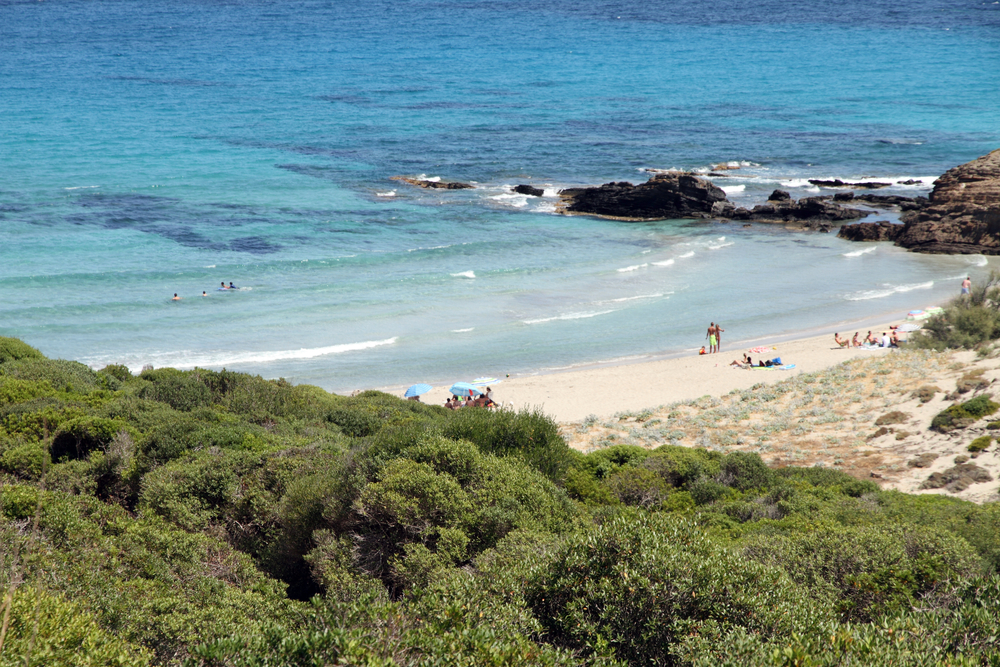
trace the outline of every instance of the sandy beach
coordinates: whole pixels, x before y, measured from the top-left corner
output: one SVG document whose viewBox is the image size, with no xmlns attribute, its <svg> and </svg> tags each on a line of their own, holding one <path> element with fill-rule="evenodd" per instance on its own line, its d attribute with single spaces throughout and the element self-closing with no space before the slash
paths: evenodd
<svg viewBox="0 0 1000 667">
<path fill-rule="evenodd" d="M 883 349 L 849 349 L 836 347 L 832 332 L 794 339 L 775 337 L 771 343 L 766 339 L 730 344 L 724 339 L 722 353 L 699 355 L 695 352 L 674 357 L 640 362 L 597 365 L 532 375 L 510 377 L 493 387 L 494 400 L 520 408 L 539 408 L 559 422 L 576 422 L 592 416 L 604 418 L 620 412 L 641 410 L 707 395 L 720 396 L 734 390 L 748 388 L 758 383 L 774 383 L 800 374 L 821 370 L 856 357 L 870 357 L 890 352 Z M 754 360 L 780 357 L 785 364 L 795 364 L 792 370 L 759 369 L 745 370 L 729 365 L 752 347 L 765 347 L 767 352 L 750 354 Z M 441 405 L 449 398 L 448 386 L 437 386 L 421 398 L 422 402 Z M 865 322 L 862 338 L 870 328 L 876 335 L 902 320 L 885 320 L 878 324 Z M 861 326 L 854 322 L 855 329 L 838 329 L 842 336 L 852 336 Z M 390 392 L 401 396 L 405 388 L 395 387 Z"/>
</svg>

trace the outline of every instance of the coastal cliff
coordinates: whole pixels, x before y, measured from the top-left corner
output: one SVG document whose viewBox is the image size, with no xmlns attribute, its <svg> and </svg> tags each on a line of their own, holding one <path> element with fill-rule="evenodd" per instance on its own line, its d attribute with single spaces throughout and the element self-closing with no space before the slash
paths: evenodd
<svg viewBox="0 0 1000 667">
<path fill-rule="evenodd" d="M 909 212 L 900 219 L 906 224 L 896 240 L 897 245 L 916 252 L 952 254 L 1000 254 L 1000 148 L 975 160 L 953 168 L 936 180 L 927 205 L 918 210 Z"/>
</svg>

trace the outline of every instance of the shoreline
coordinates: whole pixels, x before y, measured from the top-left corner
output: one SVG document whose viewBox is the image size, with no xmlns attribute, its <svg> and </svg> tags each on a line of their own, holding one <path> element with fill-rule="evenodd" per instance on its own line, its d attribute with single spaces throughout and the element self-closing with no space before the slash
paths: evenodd
<svg viewBox="0 0 1000 667">
<path fill-rule="evenodd" d="M 842 349 L 834 347 L 833 334 L 838 332 L 849 338 L 857 331 L 889 331 L 889 325 L 906 322 L 904 313 L 889 311 L 877 316 L 822 325 L 803 331 L 722 342 L 728 350 L 715 354 L 697 355 L 697 348 L 664 352 L 660 354 L 587 362 L 567 367 L 542 369 L 501 379 L 493 388 L 494 399 L 517 409 L 537 407 L 558 422 L 579 422 L 591 416 L 609 417 L 622 412 L 635 412 L 708 395 L 718 396 L 759 383 L 773 383 L 792 376 L 824 369 L 855 357 L 886 354 L 888 349 Z M 730 363 L 748 349 L 761 346 L 772 348 L 760 358 L 767 359 L 780 356 L 786 364 L 796 364 L 792 370 L 747 370 L 731 367 Z M 436 385 L 420 398 L 426 404 L 442 405 L 449 398 L 448 385 Z M 401 397 L 407 386 L 396 385 L 378 389 Z"/>
</svg>

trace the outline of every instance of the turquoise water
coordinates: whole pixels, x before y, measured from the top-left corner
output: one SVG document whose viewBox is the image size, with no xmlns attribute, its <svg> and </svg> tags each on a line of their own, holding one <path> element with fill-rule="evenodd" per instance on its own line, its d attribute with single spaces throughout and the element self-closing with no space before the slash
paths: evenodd
<svg viewBox="0 0 1000 667">
<path fill-rule="evenodd" d="M 946 169 L 1000 147 L 1000 4 L 954 1 L 809 3 L 787 2 L 368 2 L 168 2 L 0 2 L 0 334 L 21 337 L 47 354 L 92 364 L 229 367 L 339 390 L 542 370 L 590 362 L 668 353 L 698 347 L 709 320 L 720 320 L 731 341 L 798 331 L 934 303 L 955 293 L 962 275 L 980 276 L 991 268 L 986 258 L 919 256 L 888 246 L 856 246 L 820 233 L 686 221 L 626 223 L 554 215 L 555 191 L 564 186 L 648 178 L 647 169 L 702 169 L 729 160 L 744 166 L 718 182 L 738 204 L 759 203 L 777 186 L 808 196 L 808 178 L 922 180 L 882 192 L 919 195 Z M 475 191 L 424 191 L 389 179 L 398 174 L 475 182 Z M 515 197 L 508 188 L 520 182 L 543 187 L 544 198 Z M 221 280 L 244 287 L 236 293 L 214 291 Z"/>
</svg>

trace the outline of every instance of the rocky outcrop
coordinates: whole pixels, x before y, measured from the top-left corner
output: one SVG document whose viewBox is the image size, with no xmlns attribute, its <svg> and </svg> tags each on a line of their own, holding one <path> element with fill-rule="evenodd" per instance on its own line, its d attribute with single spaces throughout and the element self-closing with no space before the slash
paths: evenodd
<svg viewBox="0 0 1000 667">
<path fill-rule="evenodd" d="M 434 189 L 445 189 L 449 190 L 470 189 L 474 189 L 474 185 L 458 182 L 452 182 L 425 180 L 402 176 L 395 176 L 390 179 L 403 182 L 423 188 Z"/>
<path fill-rule="evenodd" d="M 893 184 L 886 182 L 845 182 L 838 179 L 828 180 L 810 179 L 809 183 L 819 187 L 836 188 L 849 187 L 861 189 L 877 189 L 887 187 Z"/>
<path fill-rule="evenodd" d="M 866 194 L 856 195 L 852 192 L 846 192 L 833 195 L 833 200 L 838 202 L 847 201 L 863 202 L 879 209 L 898 209 L 902 211 L 910 211 L 919 209 L 928 202 L 928 198 L 920 196 L 913 198 L 895 195 L 884 195 Z"/>
<path fill-rule="evenodd" d="M 653 176 L 648 182 L 637 185 L 627 182 L 612 182 L 597 187 L 564 189 L 559 193 L 562 198 L 560 212 L 571 214 L 588 214 L 623 220 L 645 220 L 718 217 L 717 209 L 724 203 L 733 206 L 726 199 L 724 191 L 707 180 L 689 174 L 673 173 L 663 173 Z"/>
<path fill-rule="evenodd" d="M 520 184 L 512 188 L 512 192 L 520 194 L 538 197 L 542 197 L 544 194 L 544 190 L 523 184 Z"/>
<path fill-rule="evenodd" d="M 958 254 L 1000 254 L 1000 148 L 984 156 L 950 170 L 936 180 L 927 204 L 902 216 L 905 227 L 896 241 L 898 245 L 916 252 Z"/>
<path fill-rule="evenodd" d="M 728 201 L 716 206 L 716 216 L 734 220 L 770 223 L 789 224 L 808 228 L 828 226 L 832 223 L 862 219 L 872 212 L 846 207 L 835 203 L 828 197 L 811 197 L 794 200 L 784 191 L 776 190 L 765 204 L 759 205 L 750 210 L 736 207 Z"/>
<path fill-rule="evenodd" d="M 874 221 L 842 225 L 838 233 L 838 237 L 853 241 L 871 242 L 880 241 L 894 241 L 903 230 L 903 225 L 890 223 L 889 221 Z"/>
</svg>

